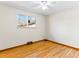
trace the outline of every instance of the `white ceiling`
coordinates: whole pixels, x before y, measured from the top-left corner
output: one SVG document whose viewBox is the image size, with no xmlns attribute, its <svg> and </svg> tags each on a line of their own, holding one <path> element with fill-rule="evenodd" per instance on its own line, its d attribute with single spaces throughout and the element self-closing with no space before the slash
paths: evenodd
<svg viewBox="0 0 79 59">
<path fill-rule="evenodd" d="M 0 4 L 4 4 L 9 6 L 21 9 L 31 12 L 32 12 L 44 15 L 48 15 L 59 12 L 65 10 L 76 7 L 79 7 L 79 1 L 54 1 L 57 3 L 53 4 L 51 4 L 53 5 L 48 8 L 50 9 L 44 10 L 43 10 L 40 8 L 35 7 L 39 4 L 36 3 L 41 1 L 1 1 Z"/>
</svg>

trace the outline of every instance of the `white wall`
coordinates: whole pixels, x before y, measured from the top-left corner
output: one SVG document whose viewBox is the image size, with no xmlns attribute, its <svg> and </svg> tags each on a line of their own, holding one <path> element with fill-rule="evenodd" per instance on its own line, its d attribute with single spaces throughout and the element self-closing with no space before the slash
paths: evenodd
<svg viewBox="0 0 79 59">
<path fill-rule="evenodd" d="M 31 41 L 43 39 L 45 38 L 45 21 L 44 16 L 32 13 L 24 11 L 18 10 L 17 9 L 2 5 L 0 5 L 0 50 L 12 47 L 19 45 L 25 44 L 26 42 Z M 17 13 L 21 13 L 25 15 L 37 16 L 36 17 L 36 23 L 37 23 L 35 28 L 31 28 L 21 29 L 17 29 L 16 26 L 17 26 L 16 15 Z"/>
<path fill-rule="evenodd" d="M 49 32 L 48 36 L 48 40 L 49 39 L 53 41 L 56 41 L 64 44 L 78 48 L 79 48 L 79 7 L 77 8 L 75 8 L 60 12 L 59 13 L 53 14 L 49 16 L 47 21 L 48 23 L 48 28 L 47 26 L 48 29 L 48 34 Z"/>
<path fill-rule="evenodd" d="M 29 41 L 31 41 L 43 39 L 47 37 L 49 40 L 55 41 L 68 45 L 78 48 L 79 48 L 79 8 L 74 8 L 69 10 L 63 11 L 55 14 L 49 15 L 51 16 L 46 16 L 46 19 L 44 16 L 28 12 L 21 10 L 20 10 L 10 7 L 2 5 L 0 5 L 0 50 L 12 47 L 19 45 L 21 45 L 27 43 Z M 36 23 L 37 23 L 35 28 L 18 29 L 16 27 L 17 24 L 16 15 L 17 14 L 19 13 L 23 13 L 21 14 L 27 15 L 36 16 L 36 20 L 37 18 Z"/>
</svg>

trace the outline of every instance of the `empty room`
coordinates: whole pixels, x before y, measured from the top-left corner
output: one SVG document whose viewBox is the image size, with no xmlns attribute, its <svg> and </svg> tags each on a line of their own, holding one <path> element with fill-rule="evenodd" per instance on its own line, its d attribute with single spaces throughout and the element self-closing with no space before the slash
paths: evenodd
<svg viewBox="0 0 79 59">
<path fill-rule="evenodd" d="M 0 58 L 79 58 L 79 1 L 50 1 L 46 0 L 36 1 L 31 1 L 27 0 L 29 1 L 0 1 Z"/>
</svg>

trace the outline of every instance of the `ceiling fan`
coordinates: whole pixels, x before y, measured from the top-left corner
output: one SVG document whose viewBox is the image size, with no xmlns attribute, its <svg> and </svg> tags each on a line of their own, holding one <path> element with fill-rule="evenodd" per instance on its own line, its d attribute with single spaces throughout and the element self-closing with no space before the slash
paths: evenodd
<svg viewBox="0 0 79 59">
<path fill-rule="evenodd" d="M 35 3 L 37 4 L 36 7 L 38 8 L 42 8 L 40 9 L 45 10 L 50 9 L 48 8 L 55 6 L 53 5 L 57 3 L 56 2 L 48 1 L 39 1 Z"/>
</svg>

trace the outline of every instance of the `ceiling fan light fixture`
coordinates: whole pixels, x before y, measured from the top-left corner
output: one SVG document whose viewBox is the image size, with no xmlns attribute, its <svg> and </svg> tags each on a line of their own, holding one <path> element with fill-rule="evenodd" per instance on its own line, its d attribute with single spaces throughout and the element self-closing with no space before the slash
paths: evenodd
<svg viewBox="0 0 79 59">
<path fill-rule="evenodd" d="M 49 8 L 47 6 L 43 6 L 42 9 L 45 10 Z"/>
<path fill-rule="evenodd" d="M 54 1 L 52 5 L 52 2 L 50 1 L 40 1 L 39 4 L 38 8 L 42 8 L 40 9 L 45 10 L 49 9 L 49 7 L 53 5 L 54 4 L 56 3 Z"/>
<path fill-rule="evenodd" d="M 42 8 L 44 10 L 48 9 L 48 6 L 44 5 L 40 5 L 39 8 Z"/>
<path fill-rule="evenodd" d="M 48 9 L 48 5 L 47 1 L 41 1 L 39 8 L 42 8 L 44 10 Z"/>
</svg>

